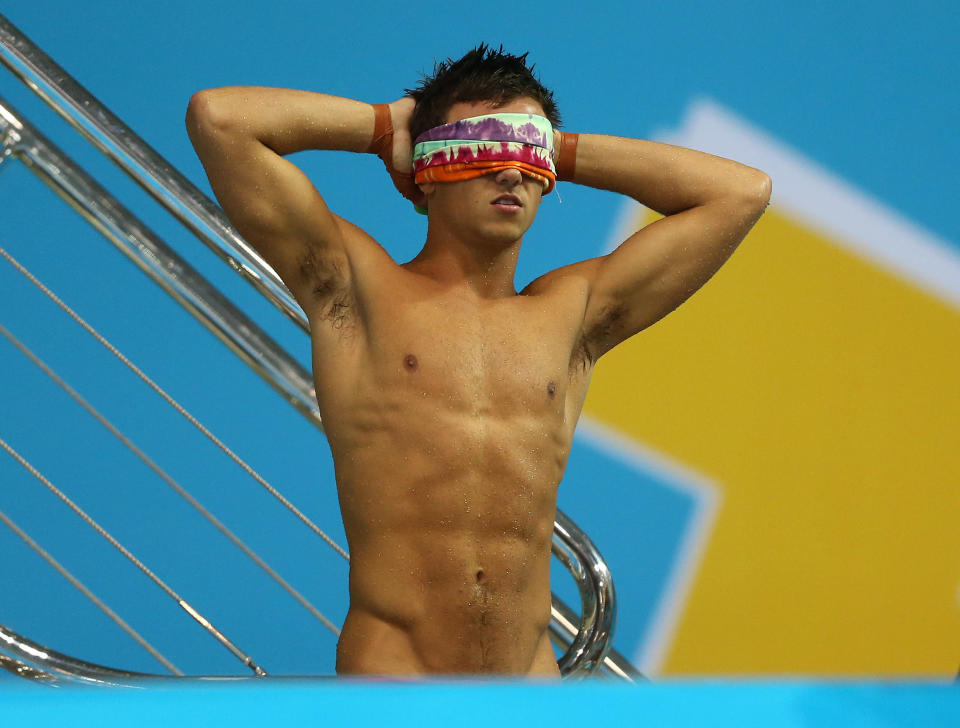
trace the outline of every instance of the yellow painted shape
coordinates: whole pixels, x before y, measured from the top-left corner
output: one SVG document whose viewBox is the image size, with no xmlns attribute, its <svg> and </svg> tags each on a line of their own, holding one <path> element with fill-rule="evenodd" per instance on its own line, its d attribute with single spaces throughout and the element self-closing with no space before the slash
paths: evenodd
<svg viewBox="0 0 960 728">
<path fill-rule="evenodd" d="M 689 301 L 660 322 L 605 356 L 598 365 L 585 410 L 593 417 L 715 479 L 721 490 L 718 516 L 661 672 L 670 674 L 955 675 L 960 662 L 960 312 L 771 208 L 722 270 Z"/>
</svg>

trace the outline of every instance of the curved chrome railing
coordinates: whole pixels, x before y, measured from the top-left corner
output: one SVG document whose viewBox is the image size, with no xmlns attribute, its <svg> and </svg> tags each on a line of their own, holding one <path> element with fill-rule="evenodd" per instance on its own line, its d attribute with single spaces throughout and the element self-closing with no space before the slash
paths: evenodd
<svg viewBox="0 0 960 728">
<path fill-rule="evenodd" d="M 0 649 L 19 659 L 0 654 L 0 667 L 19 677 L 42 683 L 56 685 L 62 682 L 73 683 L 77 682 L 107 686 L 127 686 L 133 680 L 149 676 L 139 673 L 119 670 L 86 662 L 52 650 L 21 635 L 0 624 Z"/>
<path fill-rule="evenodd" d="M 310 376 L 303 367 L 96 182 L 0 98 L 0 134 L 4 156 L 22 160 L 158 284 L 189 311 L 315 425 L 322 426 Z M 292 320 L 307 331 L 306 318 L 273 270 L 231 227 L 222 210 L 0 14 L 0 61 L 104 154 L 114 161 L 156 200 Z M 579 618 L 553 594 L 551 637 L 568 652 L 557 662 L 565 676 L 588 675 L 601 669 L 628 680 L 640 674 L 611 647 L 616 615 L 615 593 L 610 572 L 592 541 L 558 509 L 554 532 L 553 552 L 575 578 L 583 606 Z M 61 655 L 61 666 L 90 664 Z"/>
<path fill-rule="evenodd" d="M 552 551 L 570 572 L 577 584 L 581 599 L 581 611 L 580 628 L 573 642 L 557 664 L 564 675 L 582 675 L 596 671 L 608 653 L 611 645 L 615 618 L 615 593 L 611 574 L 595 545 L 563 512 L 557 509 L 555 527 L 555 535 Z"/>
</svg>

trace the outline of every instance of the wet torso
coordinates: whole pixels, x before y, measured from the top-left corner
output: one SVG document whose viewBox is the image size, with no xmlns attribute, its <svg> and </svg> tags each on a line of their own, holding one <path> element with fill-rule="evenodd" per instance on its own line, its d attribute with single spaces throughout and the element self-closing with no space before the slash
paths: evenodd
<svg viewBox="0 0 960 728">
<path fill-rule="evenodd" d="M 350 608 L 338 646 L 337 669 L 340 674 L 496 673 L 558 675 L 546 630 L 550 616 L 549 557 L 558 485 L 564 469 L 591 370 L 582 348 L 581 329 L 586 292 L 576 279 L 561 279 L 532 293 L 496 300 L 477 299 L 397 266 L 384 253 L 363 261 L 353 291 L 319 295 L 311 309 L 316 390 L 335 464 L 340 504 L 351 555 Z"/>
</svg>

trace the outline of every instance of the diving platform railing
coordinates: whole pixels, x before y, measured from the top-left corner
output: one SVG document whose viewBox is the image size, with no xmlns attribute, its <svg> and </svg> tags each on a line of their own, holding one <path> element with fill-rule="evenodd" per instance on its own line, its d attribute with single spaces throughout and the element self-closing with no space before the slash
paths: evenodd
<svg viewBox="0 0 960 728">
<path fill-rule="evenodd" d="M 20 160 L 312 423 L 323 430 L 310 374 L 284 349 L 98 183 L 52 143 L 8 103 L 0 97 L 0 165 Z M 308 331 L 306 318 L 273 270 L 232 228 L 222 210 L 0 14 L 0 61 L 93 145 L 114 162 L 165 209 L 299 327 Z M 564 677 L 601 673 L 630 680 L 640 675 L 612 646 L 616 612 L 615 592 L 610 572 L 592 541 L 558 509 L 552 551 L 571 574 L 580 592 L 581 608 L 579 616 L 554 594 L 550 637 L 565 653 L 557 662 Z M 95 665 L 55 652 L 0 626 L 0 650 L 14 657 L 0 656 L 0 668 L 40 681 L 71 680 L 135 685 L 143 675 Z M 274 494 L 322 536 L 326 537 L 278 493 Z"/>
</svg>

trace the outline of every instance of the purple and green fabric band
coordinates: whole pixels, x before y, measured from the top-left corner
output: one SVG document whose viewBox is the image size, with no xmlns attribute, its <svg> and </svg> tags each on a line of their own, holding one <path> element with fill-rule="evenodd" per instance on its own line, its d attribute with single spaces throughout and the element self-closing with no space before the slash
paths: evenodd
<svg viewBox="0 0 960 728">
<path fill-rule="evenodd" d="M 416 138 L 413 155 L 413 167 L 416 183 L 459 181 L 497 172 L 503 169 L 513 168 L 540 181 L 546 195 L 553 189 L 556 179 L 556 170 L 554 164 L 554 132 L 549 120 L 539 115 L 516 113 L 502 113 L 472 117 L 429 129 Z"/>
</svg>

